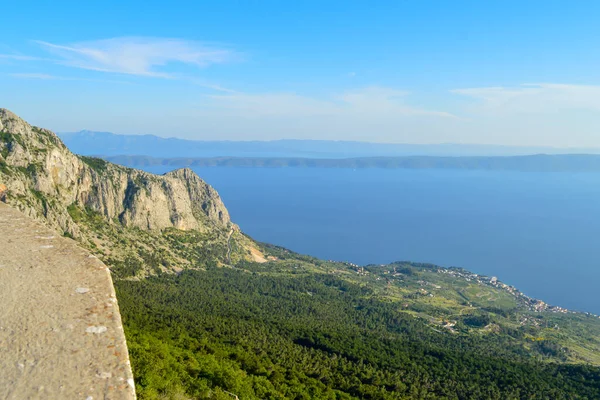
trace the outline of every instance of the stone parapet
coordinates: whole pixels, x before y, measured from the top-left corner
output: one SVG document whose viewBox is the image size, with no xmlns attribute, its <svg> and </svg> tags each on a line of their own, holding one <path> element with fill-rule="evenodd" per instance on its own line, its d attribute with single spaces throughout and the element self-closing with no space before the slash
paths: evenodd
<svg viewBox="0 0 600 400">
<path fill-rule="evenodd" d="M 93 255 L 80 247 L 73 240 L 59 236 L 54 232 L 7 205 L 0 203 L 0 320 L 0 399 L 38 399 L 126 400 L 135 399 L 134 383 L 121 319 L 109 269 Z"/>
</svg>

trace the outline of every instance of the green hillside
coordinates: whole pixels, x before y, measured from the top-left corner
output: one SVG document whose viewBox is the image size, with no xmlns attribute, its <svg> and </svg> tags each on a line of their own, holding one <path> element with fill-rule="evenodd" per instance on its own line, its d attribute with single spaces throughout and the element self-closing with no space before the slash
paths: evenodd
<svg viewBox="0 0 600 400">
<path fill-rule="evenodd" d="M 600 335 L 600 320 L 595 316 L 569 312 L 543 304 L 494 279 L 475 275 L 463 270 L 403 262 L 384 266 L 361 267 L 343 263 L 327 262 L 300 255 L 272 246 L 263 246 L 263 252 L 278 259 L 265 263 L 240 262 L 236 265 L 185 271 L 179 275 L 160 275 L 140 281 L 123 280 L 116 282 L 140 398 L 150 399 L 169 398 L 231 398 L 230 392 L 244 399 L 324 398 L 389 399 L 420 398 L 475 399 L 592 399 L 600 397 Z"/>
</svg>

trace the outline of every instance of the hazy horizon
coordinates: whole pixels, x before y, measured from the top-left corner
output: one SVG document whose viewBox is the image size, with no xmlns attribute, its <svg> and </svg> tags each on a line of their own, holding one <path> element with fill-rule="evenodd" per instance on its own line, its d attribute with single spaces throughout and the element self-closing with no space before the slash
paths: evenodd
<svg viewBox="0 0 600 400">
<path fill-rule="evenodd" d="M 90 133 L 93 134 L 106 134 L 118 136 L 133 136 L 140 137 L 149 136 L 167 140 L 177 140 L 207 142 L 238 142 L 242 143 L 247 142 L 276 142 L 280 141 L 303 142 L 360 143 L 382 145 L 388 144 L 395 145 L 420 146 L 465 146 L 498 147 L 523 148 L 542 148 L 562 150 L 572 149 L 577 150 L 581 150 L 586 149 L 600 151 L 600 144 L 596 147 L 577 147 L 573 146 L 569 147 L 551 146 L 542 144 L 522 145 L 510 145 L 494 143 L 487 144 L 474 142 L 437 142 L 433 143 L 407 142 L 380 142 L 364 140 L 324 139 L 305 139 L 292 137 L 288 138 L 272 139 L 241 139 L 237 140 L 225 139 L 200 139 L 188 138 L 172 135 L 166 135 L 143 133 L 120 133 L 104 131 L 97 131 L 86 129 L 81 129 L 74 131 L 53 131 L 61 137 L 65 137 L 68 135 L 74 135 Z"/>
</svg>

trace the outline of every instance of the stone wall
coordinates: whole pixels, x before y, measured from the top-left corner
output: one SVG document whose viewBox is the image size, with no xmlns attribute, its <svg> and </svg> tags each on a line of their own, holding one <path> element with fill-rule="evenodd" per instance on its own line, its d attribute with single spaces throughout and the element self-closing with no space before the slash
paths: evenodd
<svg viewBox="0 0 600 400">
<path fill-rule="evenodd" d="M 5 204 L 0 203 L 0 291 L 2 302 L 0 309 L 0 399 L 77 399 L 88 400 L 111 399 L 135 399 L 134 383 L 121 319 L 109 269 L 94 256 L 70 239 L 58 236 L 46 227 Z"/>
</svg>

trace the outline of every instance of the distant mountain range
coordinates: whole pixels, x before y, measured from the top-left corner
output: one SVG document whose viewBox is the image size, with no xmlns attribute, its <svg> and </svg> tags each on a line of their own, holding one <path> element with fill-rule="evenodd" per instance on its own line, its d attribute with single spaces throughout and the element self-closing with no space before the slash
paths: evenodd
<svg viewBox="0 0 600 400">
<path fill-rule="evenodd" d="M 162 158 L 185 157 L 203 158 L 214 157 L 305 158 L 335 159 L 344 158 L 418 156 L 439 156 L 443 157 L 460 156 L 513 156 L 537 154 L 600 154 L 600 149 L 590 149 L 504 146 L 465 144 L 398 144 L 343 141 L 309 140 L 242 141 L 199 141 L 174 138 L 166 138 L 150 135 L 120 135 L 107 132 L 97 132 L 85 131 L 57 134 L 73 152 L 83 155 L 115 156 L 120 155 L 139 155 Z"/>
</svg>

